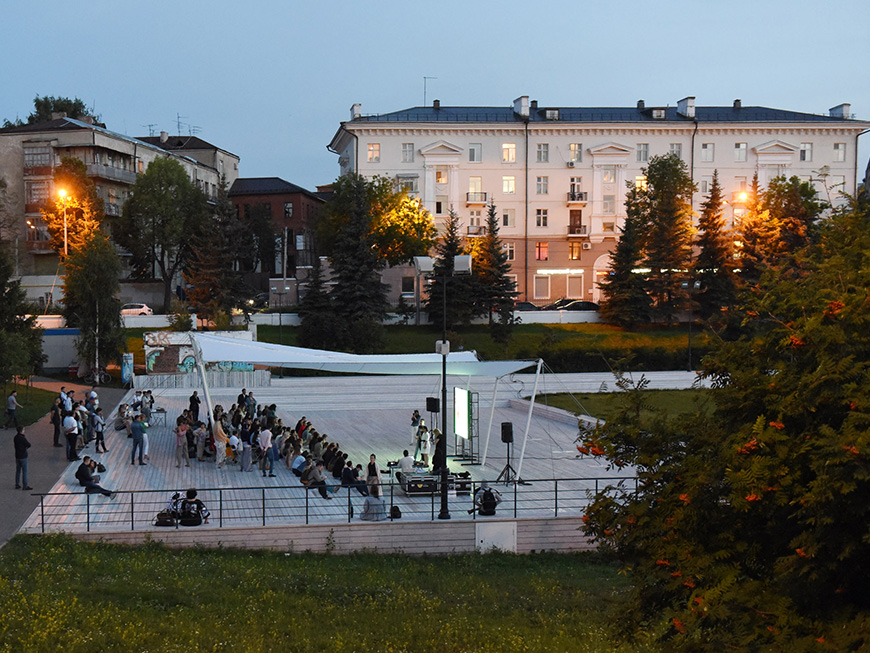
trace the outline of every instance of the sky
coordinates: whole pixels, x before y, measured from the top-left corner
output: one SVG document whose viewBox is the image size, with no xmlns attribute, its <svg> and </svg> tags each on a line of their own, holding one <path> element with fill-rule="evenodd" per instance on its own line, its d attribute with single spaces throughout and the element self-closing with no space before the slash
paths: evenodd
<svg viewBox="0 0 870 653">
<path fill-rule="evenodd" d="M 86 3 L 7 1 L 0 12 L 0 119 L 27 118 L 36 95 L 81 97 L 112 130 L 136 137 L 164 131 L 195 135 L 240 157 L 241 177 L 276 176 L 309 189 L 333 181 L 339 172 L 337 157 L 325 149 L 354 103 L 361 102 L 363 114 L 386 113 L 423 104 L 424 77 L 428 77 L 427 104 L 438 98 L 443 106 L 510 106 L 514 98 L 525 94 L 547 106 L 634 106 L 639 98 L 656 105 L 671 105 L 692 94 L 699 106 L 729 105 L 738 97 L 744 104 L 818 113 L 847 101 L 858 119 L 870 120 L 870 1 L 846 0 L 833 3 L 775 0 L 548 1 L 537 4 L 512 0 L 441 0 L 437 3 L 389 0 L 350 1 L 194 0 L 90 0 Z M 862 172 L 870 155 L 870 133 L 862 138 L 859 165 Z"/>
</svg>

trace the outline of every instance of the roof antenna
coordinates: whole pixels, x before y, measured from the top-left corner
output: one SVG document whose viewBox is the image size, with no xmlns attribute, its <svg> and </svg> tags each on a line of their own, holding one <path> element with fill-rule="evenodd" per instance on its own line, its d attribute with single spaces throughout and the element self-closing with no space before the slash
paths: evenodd
<svg viewBox="0 0 870 653">
<path fill-rule="evenodd" d="M 433 80 L 439 78 L 432 76 L 425 76 L 423 77 L 424 83 L 424 94 L 423 107 L 427 106 L 427 86 L 428 80 Z"/>
</svg>

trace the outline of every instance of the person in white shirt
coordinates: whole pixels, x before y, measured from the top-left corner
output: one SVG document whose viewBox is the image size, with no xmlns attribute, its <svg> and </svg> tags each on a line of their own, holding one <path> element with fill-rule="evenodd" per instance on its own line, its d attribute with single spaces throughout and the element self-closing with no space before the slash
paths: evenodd
<svg viewBox="0 0 870 653">
<path fill-rule="evenodd" d="M 66 438 L 66 448 L 67 460 L 72 461 L 79 460 L 76 449 L 76 441 L 78 433 L 78 426 L 76 421 L 72 414 L 72 411 L 64 411 L 64 416 L 62 424 L 62 428 Z"/>
<path fill-rule="evenodd" d="M 263 453 L 262 464 L 262 469 L 264 478 L 267 474 L 267 465 L 268 467 L 268 476 L 275 477 L 274 471 L 274 451 L 272 445 L 272 432 L 268 429 L 263 429 L 259 435 L 259 441 L 260 447 Z"/>
<path fill-rule="evenodd" d="M 403 475 L 407 475 L 413 473 L 414 469 L 414 459 L 409 454 L 409 450 L 403 450 L 403 457 L 398 462 L 398 466 Z"/>
</svg>

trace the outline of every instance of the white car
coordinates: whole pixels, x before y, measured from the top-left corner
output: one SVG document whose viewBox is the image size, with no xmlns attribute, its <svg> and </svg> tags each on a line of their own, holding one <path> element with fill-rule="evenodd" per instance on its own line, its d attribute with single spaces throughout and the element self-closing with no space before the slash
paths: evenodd
<svg viewBox="0 0 870 653">
<path fill-rule="evenodd" d="M 120 315 L 131 315 L 135 316 L 148 315 L 153 315 L 153 311 L 147 304 L 141 303 L 130 303 L 122 305 Z"/>
</svg>

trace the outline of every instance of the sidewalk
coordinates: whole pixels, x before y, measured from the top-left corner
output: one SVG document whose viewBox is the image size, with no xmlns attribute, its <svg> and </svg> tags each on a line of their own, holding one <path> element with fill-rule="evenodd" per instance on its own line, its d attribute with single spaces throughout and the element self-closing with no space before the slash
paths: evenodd
<svg viewBox="0 0 870 653">
<path fill-rule="evenodd" d="M 0 521 L 0 547 L 13 536 L 25 520 L 39 504 L 38 497 L 14 488 L 15 464 L 13 444 L 15 429 L 11 427 L 6 430 L 0 430 L 2 441 L 0 448 L 0 503 L 3 507 L 4 519 Z M 28 482 L 35 492 L 48 492 L 70 463 L 66 460 L 65 447 L 53 448 L 53 427 L 49 421 L 50 414 L 46 414 L 38 422 L 26 427 L 25 433 L 32 447 L 28 450 Z M 34 377 L 32 385 L 38 388 L 58 393 L 62 385 L 76 391 L 76 396 L 81 397 L 92 388 L 80 384 L 41 377 Z M 127 390 L 111 388 L 97 388 L 104 413 L 113 414 Z"/>
</svg>

